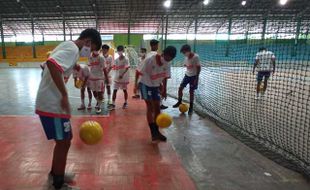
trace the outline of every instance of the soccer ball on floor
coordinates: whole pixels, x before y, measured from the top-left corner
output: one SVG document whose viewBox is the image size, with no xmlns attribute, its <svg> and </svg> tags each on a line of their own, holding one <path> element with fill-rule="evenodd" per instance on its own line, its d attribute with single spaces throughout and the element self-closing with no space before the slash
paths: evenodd
<svg viewBox="0 0 310 190">
<path fill-rule="evenodd" d="M 87 121 L 83 123 L 82 124 L 80 127 L 79 134 L 80 138 L 85 144 L 92 145 L 99 143 L 102 138 L 103 134 L 103 130 L 101 126 L 98 122 L 94 121 Z"/>
<path fill-rule="evenodd" d="M 158 115 L 156 119 L 156 124 L 161 128 L 168 128 L 172 123 L 172 118 L 169 114 L 165 113 L 162 113 Z"/>
</svg>

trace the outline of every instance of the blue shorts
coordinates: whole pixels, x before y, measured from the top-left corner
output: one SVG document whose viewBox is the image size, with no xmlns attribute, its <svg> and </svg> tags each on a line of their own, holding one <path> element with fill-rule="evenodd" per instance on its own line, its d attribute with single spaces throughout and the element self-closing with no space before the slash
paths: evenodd
<svg viewBox="0 0 310 190">
<path fill-rule="evenodd" d="M 141 95 L 142 99 L 147 100 L 158 100 L 158 101 L 160 100 L 160 96 L 159 87 L 150 87 L 142 83 L 139 83 L 139 88 L 141 92 Z"/>
<path fill-rule="evenodd" d="M 194 76 L 188 77 L 190 76 L 185 75 L 180 86 L 180 87 L 185 88 L 189 83 L 190 85 L 190 91 L 193 91 L 197 89 L 198 87 L 198 83 L 195 83 L 196 80 L 198 76 Z"/>
<path fill-rule="evenodd" d="M 265 80 L 268 80 L 270 78 L 271 72 L 269 71 L 259 71 L 257 74 L 257 82 L 261 82 L 265 76 Z"/>
<path fill-rule="evenodd" d="M 69 119 L 60 118 L 48 117 L 44 116 L 40 116 L 40 119 L 46 135 L 48 140 L 54 139 L 57 140 L 68 140 L 72 139 L 72 133 L 70 121 Z"/>
</svg>

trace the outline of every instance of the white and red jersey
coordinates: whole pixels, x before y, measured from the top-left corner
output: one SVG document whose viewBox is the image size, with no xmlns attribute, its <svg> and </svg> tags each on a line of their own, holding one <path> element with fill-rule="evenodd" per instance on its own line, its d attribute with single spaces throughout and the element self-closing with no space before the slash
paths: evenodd
<svg viewBox="0 0 310 190">
<path fill-rule="evenodd" d="M 145 60 L 142 66 L 138 71 L 141 76 L 140 78 L 140 82 L 150 87 L 159 87 L 162 83 L 164 79 L 170 78 L 171 74 L 171 72 L 170 63 L 162 63 L 161 58 L 162 57 L 158 54 L 145 59 Z"/>
<path fill-rule="evenodd" d="M 89 79 L 90 80 L 104 80 L 104 74 L 105 64 L 105 60 L 103 56 L 98 54 L 93 54 L 89 57 L 88 61 L 90 62 L 88 64 L 90 72 Z"/>
<path fill-rule="evenodd" d="M 273 71 L 273 65 L 275 61 L 276 58 L 273 52 L 264 50 L 257 53 L 256 56 L 255 60 L 258 62 L 256 71 Z"/>
<path fill-rule="evenodd" d="M 129 70 L 124 74 L 122 78 L 119 77 L 127 70 L 125 69 L 130 69 L 129 61 L 127 57 L 123 57 L 122 59 L 118 58 L 115 61 L 115 65 L 114 63 L 113 68 L 114 74 L 113 81 L 119 83 L 124 83 L 128 84 L 129 82 Z"/>
<path fill-rule="evenodd" d="M 114 64 L 114 60 L 112 56 L 110 55 L 106 55 L 108 56 L 103 56 L 105 61 L 105 67 L 107 71 L 111 70 L 112 69 Z M 111 72 L 110 73 L 109 71 L 108 76 L 111 76 Z"/>
<path fill-rule="evenodd" d="M 90 73 L 89 68 L 87 65 L 80 65 L 79 69 L 74 69 L 73 72 L 73 77 L 83 81 L 85 81 L 86 78 L 89 78 Z"/>
<path fill-rule="evenodd" d="M 40 83 L 39 88 L 37 93 L 35 109 L 37 114 L 42 116 L 64 118 L 70 118 L 70 115 L 64 112 L 60 104 L 62 97 L 61 93 L 54 82 L 52 78 L 49 70 L 47 66 L 44 67 L 42 79 Z M 62 75 L 64 82 L 70 76 L 73 70 L 74 65 L 75 65 L 79 58 L 79 49 L 75 43 L 71 41 L 67 41 L 61 43 L 54 49 L 50 55 L 46 64 L 54 64 L 58 70 Z"/>
<path fill-rule="evenodd" d="M 189 57 L 186 57 L 184 61 L 184 65 L 187 69 L 186 68 L 186 72 L 185 74 L 190 77 L 192 76 L 196 76 L 198 73 L 197 67 L 200 66 L 200 62 L 199 57 L 197 54 L 191 53 Z"/>
</svg>

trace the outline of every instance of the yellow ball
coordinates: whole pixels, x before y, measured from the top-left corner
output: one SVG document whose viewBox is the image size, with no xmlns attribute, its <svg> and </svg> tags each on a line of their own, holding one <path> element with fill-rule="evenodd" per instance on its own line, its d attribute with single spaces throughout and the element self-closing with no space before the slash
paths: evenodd
<svg viewBox="0 0 310 190">
<path fill-rule="evenodd" d="M 179 110 L 182 114 L 183 113 L 187 112 L 189 108 L 188 104 L 183 104 L 183 103 L 179 105 Z"/>
<path fill-rule="evenodd" d="M 82 124 L 80 127 L 79 135 L 81 139 L 85 144 L 92 145 L 97 144 L 102 138 L 103 134 L 103 130 L 101 126 L 98 122 L 94 121 L 87 121 L 83 123 Z"/>
<path fill-rule="evenodd" d="M 75 84 L 78 89 L 81 89 L 84 83 L 84 81 L 80 80 L 76 80 L 76 84 Z"/>
<path fill-rule="evenodd" d="M 165 113 L 162 113 L 158 115 L 156 119 L 156 124 L 161 128 L 168 128 L 172 123 L 172 118 L 169 114 Z"/>
</svg>

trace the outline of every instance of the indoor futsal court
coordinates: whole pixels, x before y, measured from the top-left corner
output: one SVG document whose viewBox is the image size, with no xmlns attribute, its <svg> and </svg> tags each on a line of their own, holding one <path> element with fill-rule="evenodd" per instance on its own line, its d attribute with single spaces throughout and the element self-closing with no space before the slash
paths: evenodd
<svg viewBox="0 0 310 190">
<path fill-rule="evenodd" d="M 310 188 L 310 0 L 304 0 L 0 0 L 0 190 L 306 190 Z"/>
</svg>

